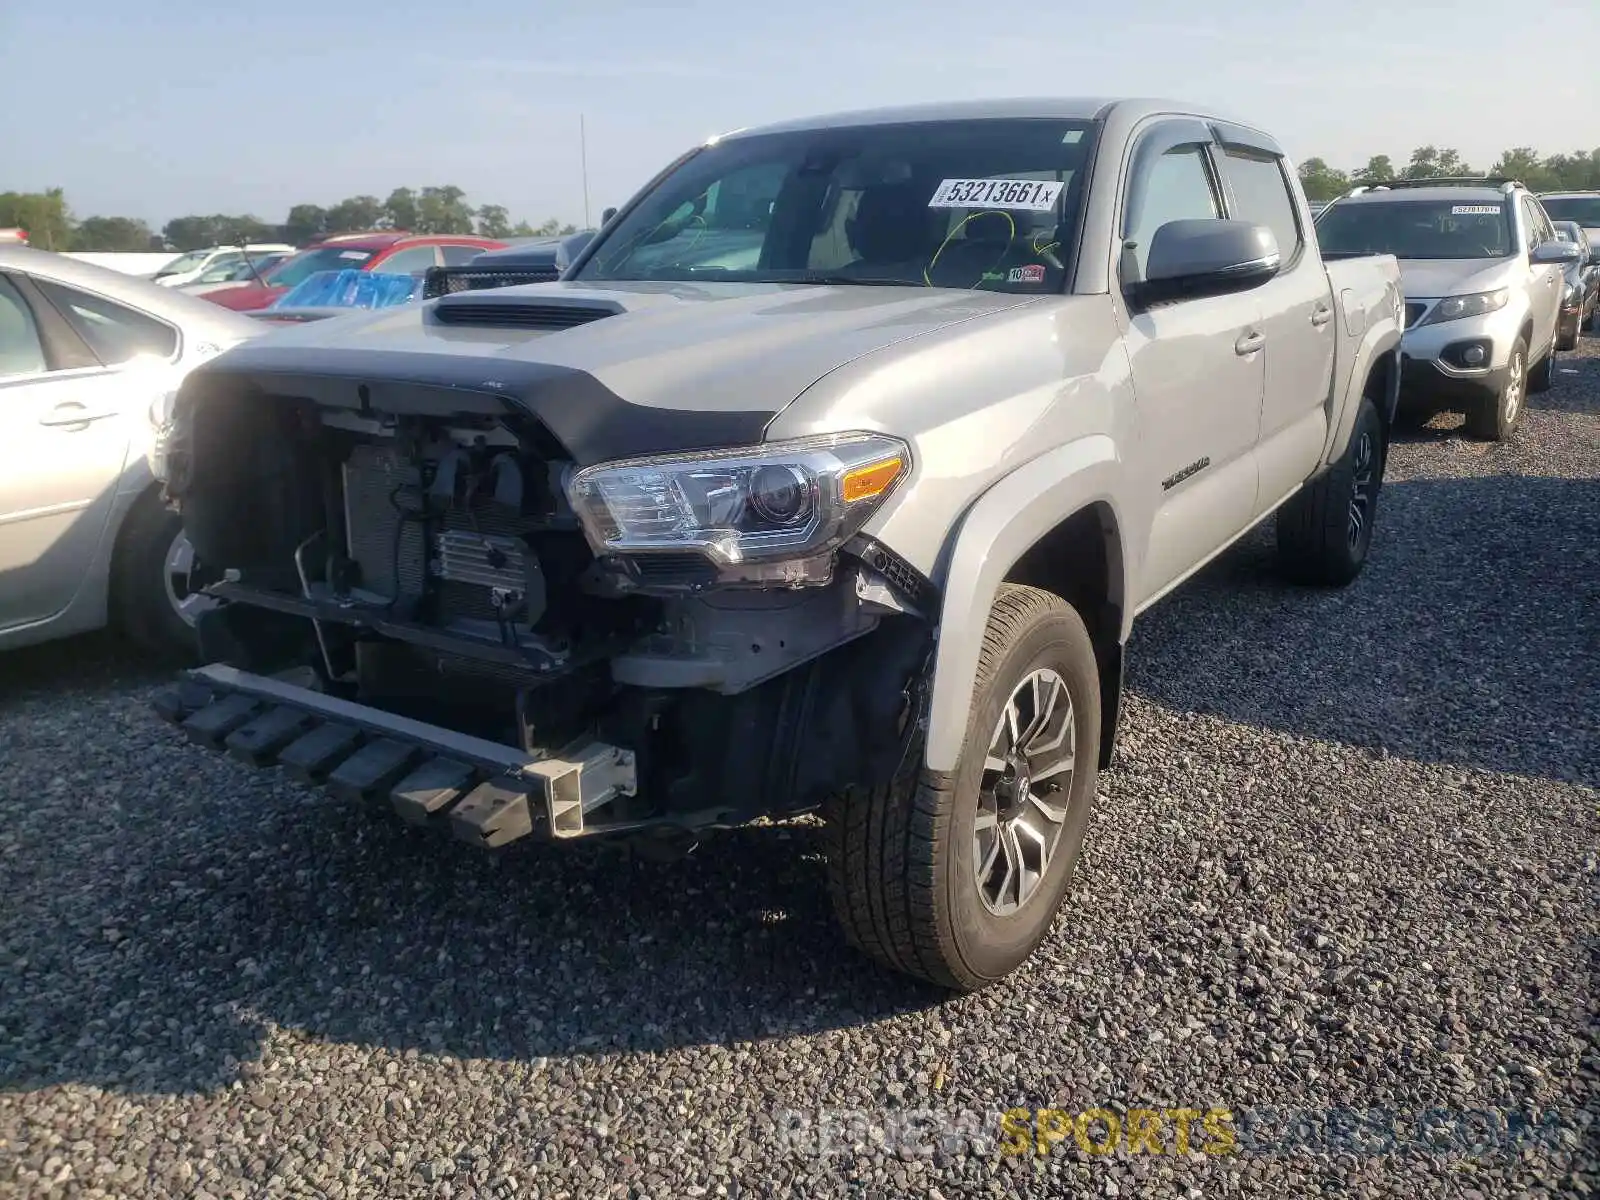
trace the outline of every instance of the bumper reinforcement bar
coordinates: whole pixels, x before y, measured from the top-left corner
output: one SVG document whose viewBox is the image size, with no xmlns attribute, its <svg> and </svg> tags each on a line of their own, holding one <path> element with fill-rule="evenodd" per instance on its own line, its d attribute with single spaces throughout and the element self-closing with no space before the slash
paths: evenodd
<svg viewBox="0 0 1600 1200">
<path fill-rule="evenodd" d="M 563 839 L 631 827 L 634 822 L 594 825 L 587 816 L 618 797 L 636 793 L 635 759 L 631 751 L 602 742 L 587 742 L 556 756 L 541 756 L 272 678 L 215 664 L 192 670 L 153 699 L 156 710 L 195 742 L 258 767 L 279 765 L 300 782 L 319 784 L 348 800 L 388 800 L 400 817 L 415 826 L 446 822 L 455 835 L 477 846 L 496 847 L 526 836 Z"/>
</svg>

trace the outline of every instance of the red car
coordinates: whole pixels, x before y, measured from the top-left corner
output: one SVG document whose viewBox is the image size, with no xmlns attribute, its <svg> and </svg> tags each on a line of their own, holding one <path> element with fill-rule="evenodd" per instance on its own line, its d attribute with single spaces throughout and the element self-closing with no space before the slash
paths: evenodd
<svg viewBox="0 0 1600 1200">
<path fill-rule="evenodd" d="M 506 242 L 486 238 L 452 235 L 413 235 L 401 232 L 334 235 L 286 259 L 265 273 L 261 283 L 254 282 L 203 293 L 201 298 L 240 312 L 262 309 L 315 272 L 344 269 L 375 270 L 405 274 L 420 274 L 433 265 L 461 265 L 487 250 L 506 248 Z"/>
</svg>

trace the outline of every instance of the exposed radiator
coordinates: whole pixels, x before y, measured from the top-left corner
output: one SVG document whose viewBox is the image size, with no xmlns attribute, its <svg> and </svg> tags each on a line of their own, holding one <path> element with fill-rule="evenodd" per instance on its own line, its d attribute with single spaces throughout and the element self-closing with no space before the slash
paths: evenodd
<svg viewBox="0 0 1600 1200">
<path fill-rule="evenodd" d="M 348 556 L 360 567 L 361 588 L 390 600 L 398 595 L 421 595 L 424 567 L 422 526 L 415 522 L 402 522 L 402 510 L 419 508 L 419 477 L 417 471 L 392 449 L 378 446 L 361 445 L 354 448 L 343 467 Z"/>
<path fill-rule="evenodd" d="M 420 516 L 422 505 L 419 474 L 394 448 L 363 444 L 353 450 L 344 467 L 347 552 L 360 569 L 361 589 L 388 599 L 421 596 L 427 567 Z M 537 566 L 527 561 L 518 514 L 493 505 L 480 505 L 471 513 L 452 508 L 433 520 L 434 551 L 446 615 L 491 620 L 496 618 L 495 595 L 525 591 L 530 573 L 537 574 Z"/>
</svg>

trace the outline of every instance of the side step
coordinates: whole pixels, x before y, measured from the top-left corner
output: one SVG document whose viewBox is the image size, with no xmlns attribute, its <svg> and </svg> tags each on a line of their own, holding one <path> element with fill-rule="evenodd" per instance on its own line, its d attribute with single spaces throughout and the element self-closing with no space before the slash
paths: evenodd
<svg viewBox="0 0 1600 1200">
<path fill-rule="evenodd" d="M 445 825 L 459 839 L 491 849 L 528 836 L 565 840 L 607 830 L 585 818 L 619 796 L 635 794 L 637 783 L 633 752 L 602 742 L 589 742 L 560 757 L 532 755 L 519 749 L 386 712 L 272 678 L 215 664 L 190 671 L 152 699 L 153 708 L 197 744 L 227 753 L 254 767 L 281 766 L 299 782 L 319 785 L 348 802 L 388 802 L 406 823 L 420 826 Z"/>
</svg>

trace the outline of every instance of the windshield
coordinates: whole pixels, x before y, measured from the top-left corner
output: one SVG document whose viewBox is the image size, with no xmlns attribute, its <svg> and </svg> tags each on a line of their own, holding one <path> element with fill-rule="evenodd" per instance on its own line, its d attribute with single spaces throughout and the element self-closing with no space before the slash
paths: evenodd
<svg viewBox="0 0 1600 1200">
<path fill-rule="evenodd" d="M 283 258 L 282 254 L 252 255 L 248 260 L 241 256 L 225 257 L 215 262 L 199 275 L 197 282 L 206 283 L 246 280 L 254 280 L 256 273 L 265 271 L 267 267 Z"/>
<path fill-rule="evenodd" d="M 265 274 L 263 281 L 274 287 L 282 286 L 293 287 L 319 271 L 359 268 L 374 256 L 374 251 L 325 246 L 302 252 L 287 259 Z"/>
<path fill-rule="evenodd" d="M 1090 122 L 1037 119 L 995 119 L 819 129 L 736 138 L 695 152 L 607 232 L 597 252 L 574 277 L 583 281 L 636 280 L 889 284 L 1033 293 L 1060 291 L 1073 242 L 1082 166 L 1093 138 Z"/>
<path fill-rule="evenodd" d="M 1600 227 L 1600 196 L 1589 197 L 1541 198 L 1541 203 L 1552 221 L 1571 221 L 1588 228 Z"/>
<path fill-rule="evenodd" d="M 208 260 L 212 252 L 208 250 L 201 250 L 185 253 L 164 266 L 156 274 L 156 278 L 182 273 L 195 270 Z"/>
<path fill-rule="evenodd" d="M 1316 220 L 1316 235 L 1324 254 L 1392 254 L 1401 259 L 1496 259 L 1511 256 L 1514 242 L 1508 212 L 1499 202 L 1467 202 L 1452 200 L 1388 200 L 1380 202 L 1335 203 L 1325 210 Z"/>
</svg>

